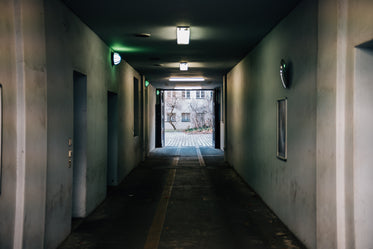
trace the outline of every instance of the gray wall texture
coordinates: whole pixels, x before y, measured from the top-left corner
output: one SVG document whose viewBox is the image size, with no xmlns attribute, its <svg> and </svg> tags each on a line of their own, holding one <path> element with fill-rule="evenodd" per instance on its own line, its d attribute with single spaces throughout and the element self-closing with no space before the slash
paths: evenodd
<svg viewBox="0 0 373 249">
<path fill-rule="evenodd" d="M 281 219 L 308 247 L 315 248 L 316 215 L 315 200 L 316 180 L 315 176 L 316 160 L 316 104 L 317 40 L 317 4 L 312 1 L 302 1 L 291 14 L 282 21 L 236 66 L 232 70 L 227 77 L 227 156 L 228 161 Z M 288 97 L 288 158 L 286 162 L 276 158 L 276 106 L 277 100 L 284 97 Z M 290 64 L 291 84 L 290 89 L 284 89 L 281 84 L 279 72 L 280 59 L 284 59 Z"/>
<path fill-rule="evenodd" d="M 94 210 L 104 199 L 106 195 L 107 181 L 106 175 L 107 171 L 107 101 L 108 90 L 118 93 L 118 110 L 119 114 L 118 131 L 118 174 L 115 182 L 119 182 L 141 161 L 139 139 L 130 132 L 133 128 L 133 77 L 141 78 L 139 74 L 125 61 L 115 67 L 111 65 L 111 50 L 106 44 L 74 15 L 59 1 L 45 1 L 45 9 L 47 52 L 48 94 L 48 161 L 47 194 L 46 229 L 45 248 L 55 248 L 67 235 L 70 231 L 71 224 L 71 205 L 78 205 L 82 211 L 77 216 L 84 217 Z M 84 193 L 77 203 L 73 203 L 71 198 L 73 175 L 72 169 L 67 167 L 68 138 L 73 138 L 73 71 L 79 72 L 87 76 L 87 107 L 86 114 L 87 118 L 86 157 L 86 168 L 80 177 L 84 177 L 81 189 Z"/>
<path fill-rule="evenodd" d="M 0 5 L 2 41 L 0 45 L 0 83 L 3 87 L 4 119 L 4 137 L 2 191 L 0 198 L 0 248 L 55 248 L 69 233 L 71 228 L 72 206 L 77 204 L 72 201 L 73 168 L 68 167 L 68 151 L 74 147 L 73 118 L 73 95 L 74 91 L 73 72 L 77 71 L 87 76 L 87 107 L 86 168 L 80 176 L 82 180 L 81 188 L 84 198 L 79 198 L 80 216 L 86 216 L 100 204 L 106 196 L 107 146 L 107 96 L 109 90 L 118 93 L 119 117 L 118 176 L 118 183 L 142 160 L 140 144 L 142 137 L 134 137 L 130 131 L 133 130 L 133 78 L 142 78 L 125 60 L 117 68 L 111 65 L 111 49 L 59 1 L 31 0 L 33 1 L 2 1 Z M 73 142 L 72 146 L 67 145 L 70 137 Z"/>
<path fill-rule="evenodd" d="M 2 35 L 2 41 L 0 44 L 0 81 L 3 91 L 3 119 L 7 121 L 3 123 L 3 143 L 7 146 L 3 146 L 1 191 L 0 200 L 0 247 L 5 249 L 12 248 L 14 235 L 16 198 L 17 168 L 16 166 L 17 154 L 17 90 L 16 77 L 15 34 L 14 11 L 13 1 L 1 1 L 0 6 L 0 32 Z"/>
<path fill-rule="evenodd" d="M 329 0 L 314 2 L 305 0 L 300 2 L 290 15 L 283 20 L 228 74 L 227 101 L 227 123 L 226 158 L 258 193 L 294 233 L 310 248 L 373 248 L 373 239 L 371 235 L 373 230 L 372 217 L 373 197 L 370 190 L 373 186 L 370 154 L 372 154 L 371 107 L 371 100 L 372 64 L 373 17 L 371 13 L 373 9 L 373 2 L 365 0 Z M 285 163 L 275 158 L 276 144 L 276 122 L 275 104 L 276 98 L 288 97 L 288 159 Z M 281 57 L 292 63 L 292 84 L 289 90 L 281 89 L 278 73 L 278 64 Z"/>
</svg>

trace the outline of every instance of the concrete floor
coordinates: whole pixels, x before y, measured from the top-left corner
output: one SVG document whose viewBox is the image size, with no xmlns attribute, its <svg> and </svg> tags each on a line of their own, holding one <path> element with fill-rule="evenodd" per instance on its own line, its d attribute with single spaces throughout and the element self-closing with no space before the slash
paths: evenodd
<svg viewBox="0 0 373 249">
<path fill-rule="evenodd" d="M 237 175 L 233 169 L 224 163 L 222 152 L 209 147 L 167 147 L 154 150 L 146 161 L 132 171 L 122 184 L 108 191 L 108 197 L 103 204 L 96 209 L 93 214 L 81 221 L 67 239 L 59 248 L 64 249 L 124 249 L 200 249 L 287 248 L 305 248 L 266 206 L 260 199 Z"/>
</svg>

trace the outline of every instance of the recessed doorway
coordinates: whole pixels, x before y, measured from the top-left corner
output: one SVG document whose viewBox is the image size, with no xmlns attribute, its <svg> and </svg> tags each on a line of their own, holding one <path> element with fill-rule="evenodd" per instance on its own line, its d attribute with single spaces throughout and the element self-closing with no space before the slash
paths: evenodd
<svg viewBox="0 0 373 249">
<path fill-rule="evenodd" d="M 118 184 L 118 139 L 119 118 L 118 103 L 118 95 L 112 92 L 108 92 L 108 138 L 107 151 L 108 155 L 107 168 L 107 185 L 114 186 Z"/>
<path fill-rule="evenodd" d="M 87 154 L 87 76 L 78 72 L 74 71 L 73 75 L 74 85 L 74 131 L 73 162 L 73 179 L 72 202 L 72 217 L 76 218 L 85 216 L 86 187 Z"/>
<path fill-rule="evenodd" d="M 373 120 L 372 116 L 373 104 L 373 51 L 373 42 L 369 42 L 358 47 L 355 52 L 356 59 L 355 70 L 354 99 L 354 121 L 353 125 L 354 129 L 354 170 L 353 174 L 354 178 L 354 199 L 355 237 L 356 248 L 370 248 L 372 245 L 371 235 L 373 234 L 373 226 L 369 221 L 373 219 L 373 191 L 372 193 L 373 183 L 372 179 L 373 177 L 372 156 L 373 150 Z"/>
</svg>

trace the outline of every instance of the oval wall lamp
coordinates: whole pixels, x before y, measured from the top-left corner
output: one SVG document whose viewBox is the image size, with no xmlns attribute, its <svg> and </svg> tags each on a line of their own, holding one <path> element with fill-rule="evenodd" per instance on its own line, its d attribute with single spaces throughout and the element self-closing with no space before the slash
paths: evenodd
<svg viewBox="0 0 373 249">
<path fill-rule="evenodd" d="M 121 58 L 120 54 L 116 52 L 112 52 L 111 55 L 112 65 L 116 65 L 120 64 L 121 60 Z"/>
<path fill-rule="evenodd" d="M 145 87 L 148 87 L 150 84 L 151 83 L 147 80 L 145 80 Z"/>
<path fill-rule="evenodd" d="M 284 61 L 286 60 L 281 59 L 280 64 L 280 76 L 282 84 L 282 85 L 285 89 L 289 87 L 289 65 Z"/>
</svg>

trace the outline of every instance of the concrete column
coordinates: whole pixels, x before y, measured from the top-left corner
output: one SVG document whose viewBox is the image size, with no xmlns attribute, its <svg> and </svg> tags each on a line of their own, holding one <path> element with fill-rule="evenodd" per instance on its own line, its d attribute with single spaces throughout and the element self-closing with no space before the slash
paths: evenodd
<svg viewBox="0 0 373 249">
<path fill-rule="evenodd" d="M 17 114 L 17 153 L 16 200 L 15 222 L 14 239 L 14 249 L 39 248 L 44 248 L 44 234 L 46 190 L 47 155 L 47 107 L 46 103 L 47 97 L 45 44 L 44 23 L 44 9 L 42 0 L 15 0 L 14 4 L 16 56 Z"/>
<path fill-rule="evenodd" d="M 226 99 L 227 94 L 226 96 L 227 85 L 226 87 L 227 81 L 227 76 L 225 75 L 224 74 L 223 79 L 221 95 L 221 149 L 225 151 L 226 151 L 226 138 L 227 134 L 226 129 L 226 114 L 227 116 L 226 109 L 227 111 L 226 104 L 227 106 Z M 228 152 L 225 152 L 225 153 L 226 154 Z"/>
<path fill-rule="evenodd" d="M 346 152 L 346 105 L 347 101 L 346 96 L 346 89 L 347 85 L 346 78 L 347 34 L 347 0 L 329 0 L 325 1 L 319 1 L 318 34 L 318 66 L 317 101 L 317 248 L 345 248 L 346 244 L 346 189 L 345 185 L 346 173 L 346 159 L 349 155 Z"/>
</svg>

